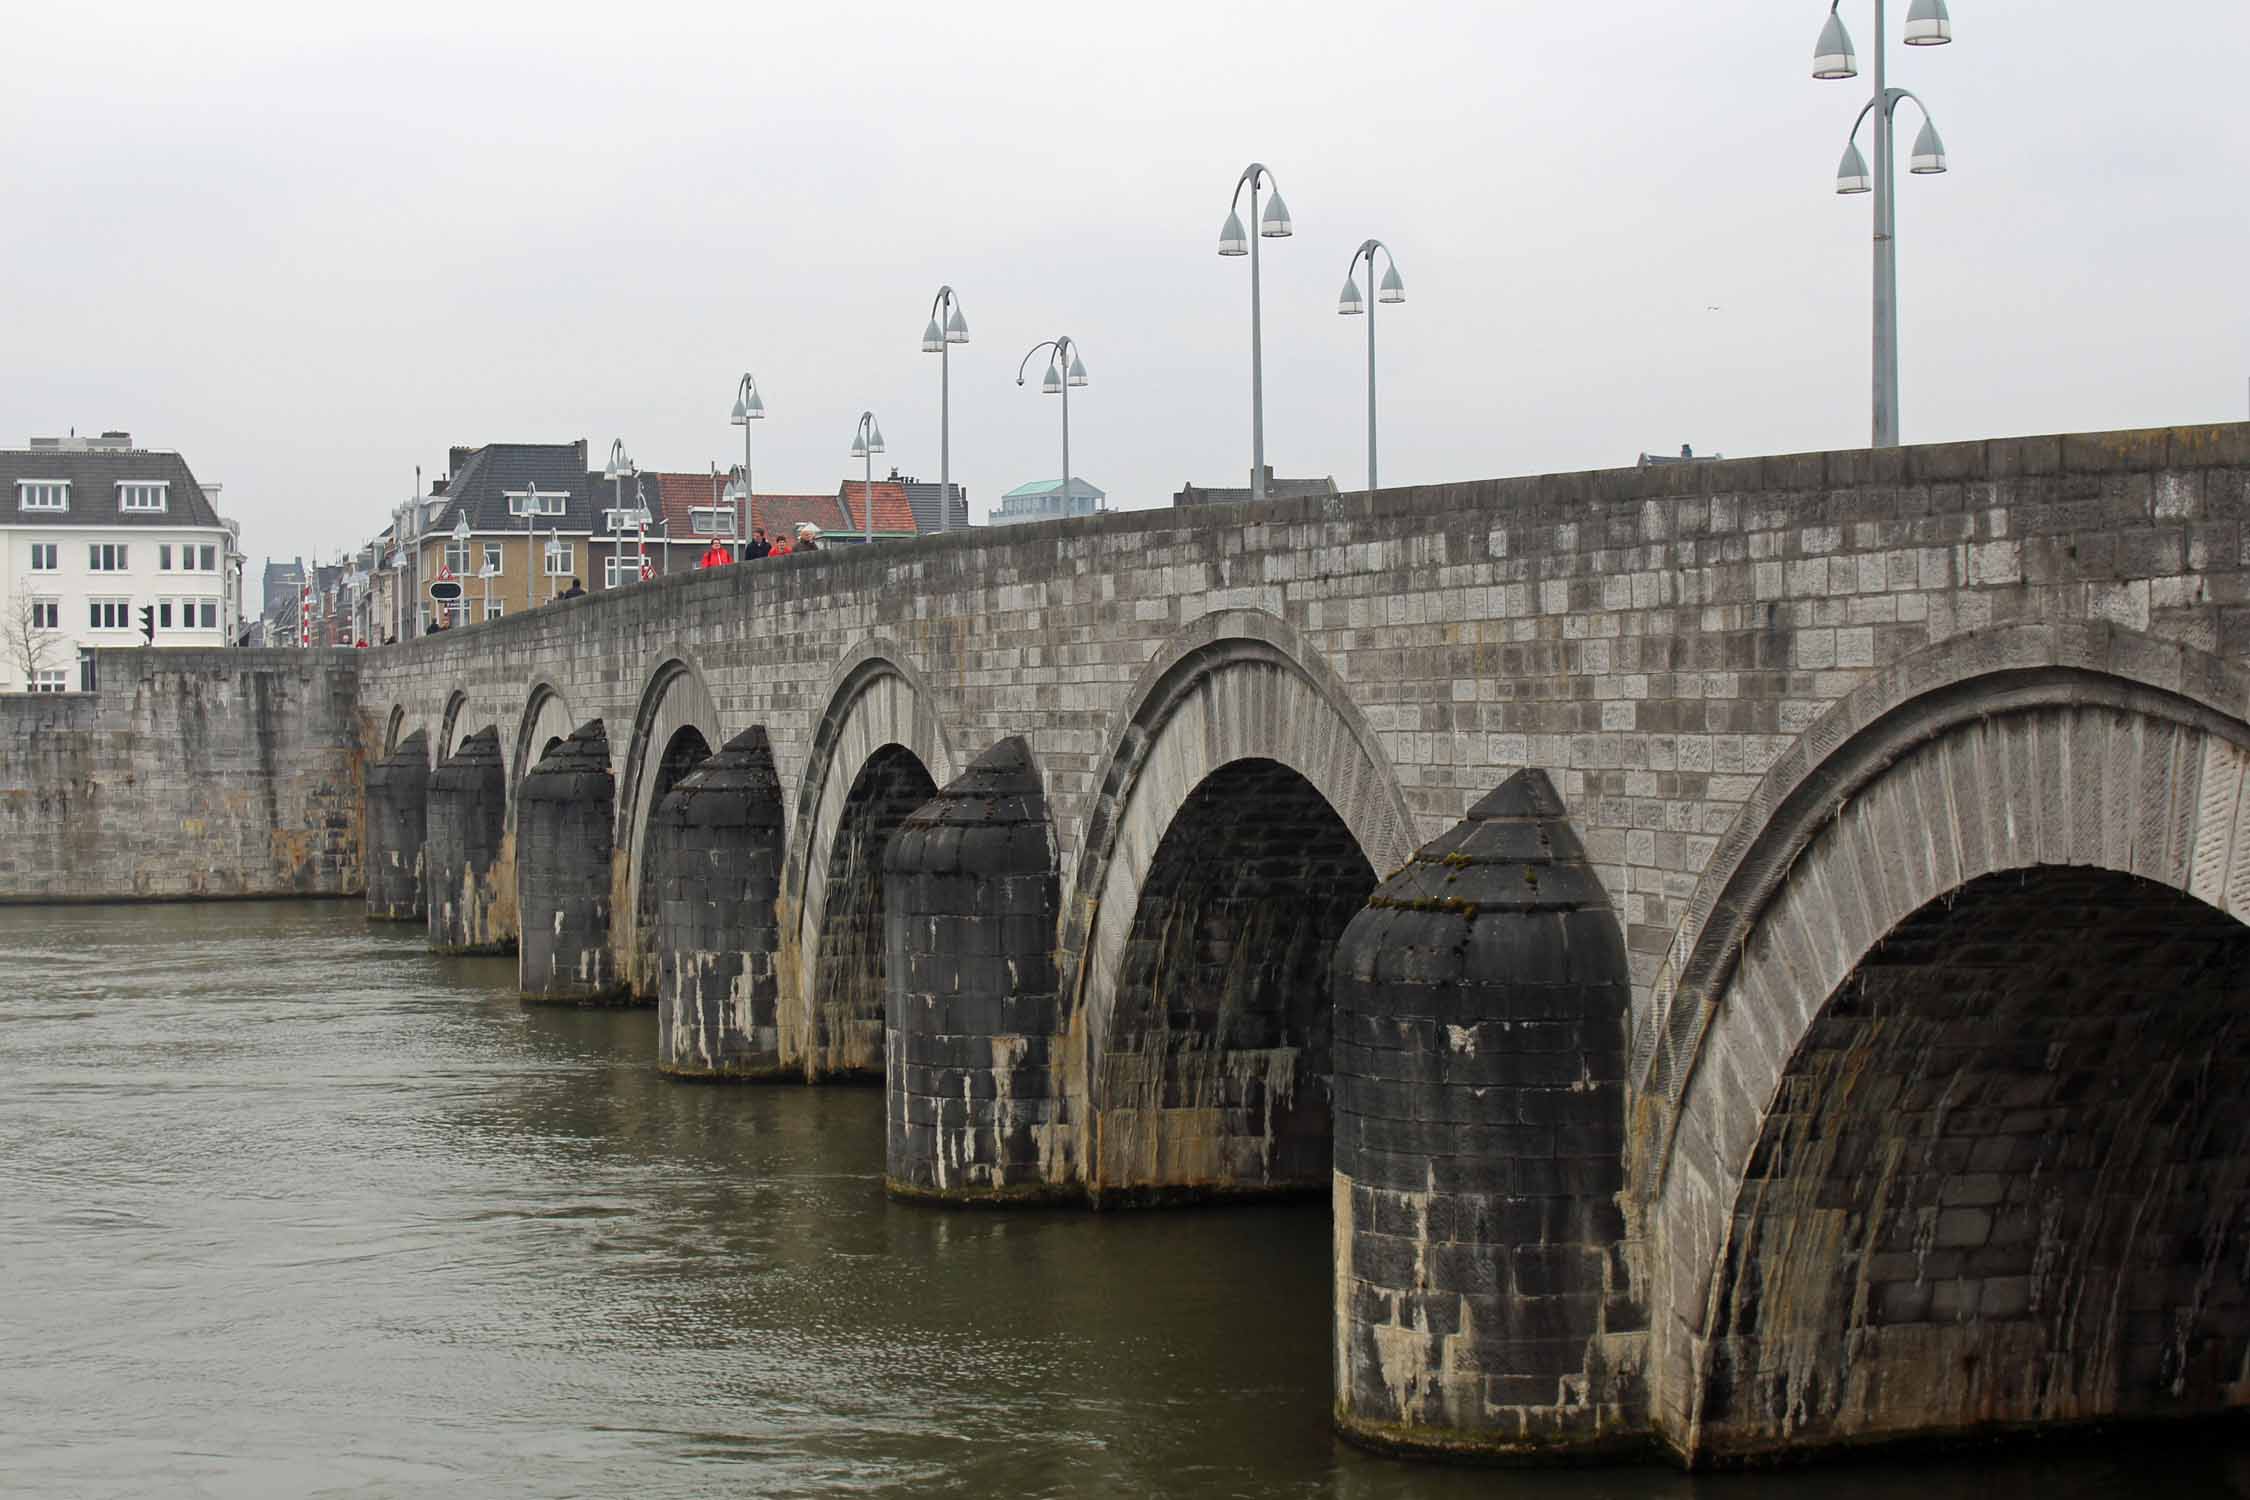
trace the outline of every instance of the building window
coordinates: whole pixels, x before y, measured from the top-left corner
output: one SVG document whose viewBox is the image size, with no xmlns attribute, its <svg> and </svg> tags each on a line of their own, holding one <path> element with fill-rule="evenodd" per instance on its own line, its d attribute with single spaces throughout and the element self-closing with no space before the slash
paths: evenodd
<svg viewBox="0 0 2250 1500">
<path fill-rule="evenodd" d="M 128 570 L 128 546 L 124 544 L 89 544 L 89 569 L 96 572 L 116 572 Z"/>
<path fill-rule="evenodd" d="M 119 482 L 117 486 L 118 506 L 121 512 L 164 512 L 167 508 L 167 482 L 141 482 Z"/>
<path fill-rule="evenodd" d="M 641 560 L 630 552 L 604 558 L 605 587 L 612 589 L 641 582 Z"/>
<path fill-rule="evenodd" d="M 545 545 L 544 570 L 547 577 L 564 577 L 573 576 L 575 569 L 574 557 L 575 553 L 574 543 L 551 539 Z"/>
<path fill-rule="evenodd" d="M 503 549 L 500 543 L 484 543 L 483 548 L 483 572 L 485 576 L 496 577 L 502 576 L 503 572 L 502 562 Z"/>
<path fill-rule="evenodd" d="M 60 480 L 20 480 L 17 485 L 19 509 L 23 511 L 64 511 L 68 510 L 69 482 Z"/>
<path fill-rule="evenodd" d="M 160 571 L 171 571 L 173 564 L 172 547 L 166 543 L 158 546 Z"/>
<path fill-rule="evenodd" d="M 173 599 L 159 599 L 157 606 L 157 624 L 160 629 L 169 630 L 173 628 Z"/>
<path fill-rule="evenodd" d="M 182 571 L 216 571 L 216 548 L 209 546 L 199 547 L 183 544 L 180 548 L 179 566 Z M 169 568 L 169 547 L 160 547 L 160 568 Z"/>
<path fill-rule="evenodd" d="M 529 514 L 559 516 L 564 515 L 568 492 L 558 491 L 540 491 L 536 497 L 536 506 L 530 492 L 509 492 L 507 496 L 511 515 L 522 516 Z"/>
<path fill-rule="evenodd" d="M 130 601 L 125 599 L 94 599 L 89 601 L 89 627 L 96 630 L 126 630 L 132 628 L 130 620 Z"/>
<path fill-rule="evenodd" d="M 31 602 L 31 627 L 36 630 L 59 631 L 59 600 L 54 598 L 35 598 Z"/>
<path fill-rule="evenodd" d="M 458 579 L 468 575 L 470 553 L 467 541 L 453 541 L 446 544 L 444 556 L 444 566 L 451 571 L 454 578 Z"/>
<path fill-rule="evenodd" d="M 204 600 L 199 603 L 200 629 L 211 630 L 218 628 L 217 602 L 210 600 Z M 183 601 L 183 618 L 188 605 Z"/>
<path fill-rule="evenodd" d="M 488 621 L 502 618 L 504 611 L 504 603 L 500 600 L 487 599 L 484 603 L 484 619 Z"/>
<path fill-rule="evenodd" d="M 67 675 L 64 669 L 43 669 L 36 672 L 30 690 L 37 693 L 61 693 L 67 691 Z"/>
<path fill-rule="evenodd" d="M 735 528 L 735 513 L 733 507 L 696 507 L 691 509 L 691 523 L 694 534 L 704 536 L 733 536 Z"/>
<path fill-rule="evenodd" d="M 31 549 L 31 569 L 35 572 L 50 572 L 59 571 L 59 543 L 33 543 Z"/>
<path fill-rule="evenodd" d="M 213 545 L 204 545 L 197 549 L 200 571 L 213 572 L 217 570 L 217 548 Z"/>
</svg>

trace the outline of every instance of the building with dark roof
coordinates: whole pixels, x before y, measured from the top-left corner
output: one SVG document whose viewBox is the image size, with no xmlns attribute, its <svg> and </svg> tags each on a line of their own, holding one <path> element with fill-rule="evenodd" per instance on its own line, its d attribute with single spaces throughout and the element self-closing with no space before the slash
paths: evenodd
<svg viewBox="0 0 2250 1500">
<path fill-rule="evenodd" d="M 1032 481 L 1008 491 L 988 517 L 989 525 L 997 526 L 1093 515 L 1105 509 L 1106 492 L 1073 475 L 1066 497 L 1062 480 L 1055 479 Z"/>
<path fill-rule="evenodd" d="M 950 484 L 950 515 L 945 515 L 941 500 L 941 485 L 937 482 L 925 482 L 911 476 L 904 476 L 894 467 L 888 479 L 902 485 L 912 510 L 916 531 L 925 536 L 947 530 L 964 529 L 971 524 L 969 506 L 964 488 L 957 483 Z"/>
<path fill-rule="evenodd" d="M 1294 479 L 1276 478 L 1270 465 L 1264 469 L 1265 499 L 1275 499 L 1336 496 L 1339 491 L 1332 477 Z M 1190 483 L 1174 494 L 1172 503 L 1176 507 L 1245 503 L 1251 500 L 1254 491 L 1249 487 L 1200 487 Z"/>
<path fill-rule="evenodd" d="M 98 437 L 32 438 L 23 448 L 0 451 L 0 628 L 0 691 L 66 691 L 80 684 L 79 649 L 107 646 L 212 647 L 232 645 L 239 636 L 242 581 L 237 533 L 212 504 L 217 486 L 204 487 L 177 452 L 135 447 L 128 433 L 112 431 Z"/>
</svg>

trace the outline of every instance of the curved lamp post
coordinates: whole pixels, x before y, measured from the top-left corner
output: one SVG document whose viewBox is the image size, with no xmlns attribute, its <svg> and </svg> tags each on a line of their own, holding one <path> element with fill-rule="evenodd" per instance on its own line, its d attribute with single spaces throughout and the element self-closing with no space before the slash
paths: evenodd
<svg viewBox="0 0 2250 1500">
<path fill-rule="evenodd" d="M 959 306 L 957 295 L 949 285 L 942 285 L 933 301 L 932 314 L 920 346 L 925 353 L 939 353 L 941 360 L 941 445 L 940 532 L 948 530 L 950 518 L 950 424 L 949 349 L 952 344 L 964 344 L 969 341 L 969 332 Z"/>
<path fill-rule="evenodd" d="M 1886 85 L 1885 29 L 1887 0 L 1875 0 L 1874 92 L 1854 125 L 1838 170 L 1836 190 L 1840 195 L 1874 194 L 1873 446 L 1890 447 L 1900 443 L 1895 201 L 1894 115 L 1901 100 L 1913 99 L 1924 120 L 1909 160 L 1911 174 L 1934 175 L 1948 171 L 1946 150 L 1922 99 L 1908 91 Z M 1826 81 L 1857 77 L 1857 57 L 1840 15 L 1841 0 L 1834 0 L 1817 44 L 1813 76 Z M 1910 46 L 1945 45 L 1953 39 L 1945 0 L 1912 0 L 1903 40 Z M 1872 173 L 1857 145 L 1858 127 L 1874 114 L 1875 165 Z"/>
<path fill-rule="evenodd" d="M 748 512 L 750 507 L 752 458 L 751 423 L 764 417 L 765 409 L 753 376 L 746 372 L 741 376 L 730 420 L 735 425 L 742 427 L 744 434 L 744 459 L 741 471 L 740 496 L 734 530 L 735 560 L 738 564 L 742 560 L 744 542 L 748 532 Z"/>
<path fill-rule="evenodd" d="M 1018 385 L 1024 385 L 1024 371 L 1031 357 L 1044 350 L 1052 350 L 1052 356 L 1041 387 L 1043 393 L 1062 395 L 1061 433 L 1063 480 L 1061 495 L 1063 516 L 1069 516 L 1071 472 L 1069 450 L 1068 389 L 1075 387 L 1085 387 L 1089 382 L 1089 377 L 1072 338 L 1066 335 L 1034 345 L 1019 362 Z"/>
<path fill-rule="evenodd" d="M 885 451 L 884 442 L 874 415 L 871 411 L 863 411 L 850 450 L 850 456 L 865 460 L 865 475 L 863 493 L 863 543 L 872 543 L 872 456 Z"/>
<path fill-rule="evenodd" d="M 1374 302 L 1396 304 L 1405 301 L 1403 283 L 1389 247 L 1376 239 L 1367 239 L 1354 253 L 1339 300 L 1338 313 L 1346 316 L 1359 315 L 1364 310 L 1367 317 L 1368 491 L 1371 495 L 1378 488 L 1377 475 L 1376 370 Z M 1360 261 L 1366 261 L 1372 297 L 1363 302 L 1356 278 Z M 1375 254 L 1380 249 L 1387 268 L 1378 282 L 1375 276 Z"/>
<path fill-rule="evenodd" d="M 612 532 L 620 529 L 617 523 L 623 519 L 622 482 L 624 478 L 631 477 L 638 479 L 638 470 L 623 447 L 621 439 L 614 439 L 604 474 L 613 484 L 613 505 L 611 509 Z"/>
<path fill-rule="evenodd" d="M 1252 387 L 1253 462 L 1251 481 L 1252 500 L 1265 498 L 1265 473 L 1262 410 L 1262 335 L 1260 275 L 1257 238 L 1290 237 L 1294 227 L 1269 169 L 1254 161 L 1240 176 L 1220 238 L 1218 253 L 1223 256 L 1249 255 L 1251 262 Z M 1237 210 L 1244 186 L 1249 187 L 1252 218 L 1258 221 L 1258 237 L 1247 236 Z M 1257 203 L 1261 183 L 1273 188 L 1262 217 Z"/>
</svg>

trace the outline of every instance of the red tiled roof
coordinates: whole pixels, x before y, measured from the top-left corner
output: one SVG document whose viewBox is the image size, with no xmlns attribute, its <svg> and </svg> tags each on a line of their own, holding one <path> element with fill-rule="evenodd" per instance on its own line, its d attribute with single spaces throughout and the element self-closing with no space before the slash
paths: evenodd
<svg viewBox="0 0 2250 1500">
<path fill-rule="evenodd" d="M 647 476 L 657 481 L 651 499 L 660 499 L 660 516 L 669 522 L 667 534 L 674 539 L 688 539 L 697 536 L 692 524 L 691 509 L 714 506 L 713 477 L 708 473 L 686 473 L 658 473 Z M 718 484 L 723 494 L 725 479 L 722 475 Z"/>
<path fill-rule="evenodd" d="M 879 534 L 918 535 L 918 528 L 903 484 L 896 481 L 875 481 L 873 487 L 874 530 Z M 862 481 L 847 480 L 841 485 L 837 501 L 846 513 L 842 528 L 848 532 L 859 532 L 862 528 L 868 486 Z"/>
<path fill-rule="evenodd" d="M 843 517 L 834 494 L 794 495 L 755 494 L 753 500 L 752 527 L 763 527 L 769 539 L 793 539 L 799 523 L 810 523 L 826 534 L 843 528 Z"/>
</svg>

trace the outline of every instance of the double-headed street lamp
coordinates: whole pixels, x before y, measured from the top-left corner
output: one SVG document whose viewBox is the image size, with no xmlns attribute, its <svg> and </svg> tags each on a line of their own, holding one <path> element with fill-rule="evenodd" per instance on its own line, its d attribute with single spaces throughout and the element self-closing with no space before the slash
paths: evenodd
<svg viewBox="0 0 2250 1500">
<path fill-rule="evenodd" d="M 1875 0 L 1874 92 L 1855 123 L 1838 171 L 1836 192 L 1846 195 L 1874 193 L 1873 445 L 1882 448 L 1900 443 L 1895 204 L 1894 112 L 1902 100 L 1913 99 L 1924 120 L 1910 159 L 1910 173 L 1933 176 L 1948 171 L 1945 148 L 1923 101 L 1909 91 L 1886 87 L 1886 0 Z M 1834 0 L 1817 45 L 1813 77 L 1826 81 L 1857 77 L 1857 57 L 1840 15 L 1840 0 Z M 1945 0 L 1912 0 L 1903 40 L 1910 46 L 1943 46 L 1953 39 Z M 1857 145 L 1858 128 L 1872 113 L 1875 117 L 1875 165 L 1872 174 Z"/>
<path fill-rule="evenodd" d="M 741 472 L 740 496 L 735 519 L 735 561 L 739 563 L 742 559 L 751 502 L 752 443 L 751 422 L 764 418 L 765 409 L 753 376 L 746 372 L 741 376 L 731 418 L 732 423 L 742 427 L 744 434 L 744 459 Z"/>
<path fill-rule="evenodd" d="M 1090 381 L 1073 339 L 1066 335 L 1034 345 L 1019 363 L 1018 386 L 1024 385 L 1024 371 L 1031 357 L 1044 350 L 1052 350 L 1052 356 L 1041 386 L 1043 394 L 1061 394 L 1061 443 L 1062 467 L 1061 515 L 1069 516 L 1071 472 L 1069 446 L 1068 389 L 1075 387 L 1085 387 Z"/>
<path fill-rule="evenodd" d="M 863 543 L 871 543 L 873 498 L 872 485 L 872 456 L 885 452 L 885 445 L 874 414 L 870 411 L 862 411 L 850 451 L 851 457 L 864 459 L 865 475 L 863 491 Z"/>
<path fill-rule="evenodd" d="M 1368 239 L 1354 252 L 1340 296 L 1338 311 L 1343 316 L 1359 315 L 1364 310 L 1367 317 L 1368 377 L 1367 381 L 1368 425 L 1367 452 L 1368 475 L 1367 488 L 1371 495 L 1377 488 L 1376 362 L 1374 302 L 1401 304 L 1405 299 L 1403 284 L 1389 247 L 1376 239 Z M 1363 302 L 1357 281 L 1357 270 L 1363 258 L 1367 265 L 1371 297 Z M 1375 254 L 1380 249 L 1387 268 L 1378 282 L 1375 276 Z"/>
<path fill-rule="evenodd" d="M 949 347 L 969 342 L 969 333 L 954 290 L 947 284 L 939 289 L 933 303 L 932 314 L 920 346 L 925 353 L 938 353 L 941 358 L 941 445 L 940 532 L 949 529 L 950 512 L 949 447 L 950 410 L 949 377 Z"/>
<path fill-rule="evenodd" d="M 1249 255 L 1251 262 L 1252 388 L 1253 459 L 1251 488 L 1253 501 L 1265 497 L 1265 473 L 1262 408 L 1262 338 L 1260 272 L 1256 238 L 1247 235 L 1236 209 L 1245 186 L 1249 188 L 1252 219 L 1258 222 L 1258 237 L 1288 238 L 1293 232 L 1292 222 L 1269 170 L 1255 161 L 1240 174 L 1217 250 L 1221 256 Z M 1257 201 L 1261 183 L 1274 186 L 1261 218 Z"/>
<path fill-rule="evenodd" d="M 638 469 L 624 449 L 620 438 L 614 439 L 604 474 L 613 484 L 613 504 L 610 514 L 610 529 L 613 534 L 621 532 L 624 509 L 622 501 L 622 480 L 628 477 L 638 478 Z"/>
</svg>

